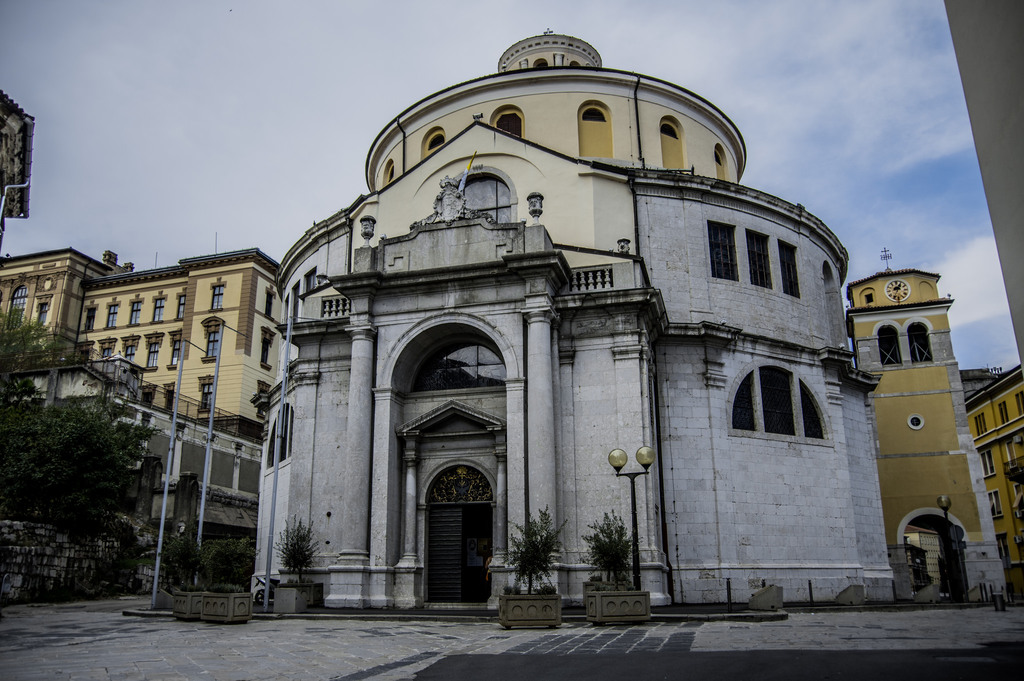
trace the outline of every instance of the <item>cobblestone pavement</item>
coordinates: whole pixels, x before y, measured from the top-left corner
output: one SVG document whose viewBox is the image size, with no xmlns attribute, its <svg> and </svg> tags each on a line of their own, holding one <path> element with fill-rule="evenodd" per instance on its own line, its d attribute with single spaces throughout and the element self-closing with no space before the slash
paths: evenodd
<svg viewBox="0 0 1024 681">
<path fill-rule="evenodd" d="M 613 654 L 620 655 L 720 651 L 833 649 L 838 650 L 976 649 L 987 644 L 1024 644 L 1024 607 L 996 613 L 990 608 L 896 612 L 794 613 L 788 620 L 773 622 L 656 622 L 641 626 L 594 627 L 581 623 L 568 623 L 557 629 L 501 629 L 496 623 L 341 619 L 256 619 L 242 626 L 181 622 L 168 618 L 124 617 L 121 610 L 147 607 L 143 600 L 80 604 L 6 607 L 0 620 L 0 677 L 10 681 L 49 680 L 150 680 L 209 679 L 213 681 L 269 680 L 348 681 L 409 679 L 444 657 L 456 655 L 557 656 Z"/>
</svg>

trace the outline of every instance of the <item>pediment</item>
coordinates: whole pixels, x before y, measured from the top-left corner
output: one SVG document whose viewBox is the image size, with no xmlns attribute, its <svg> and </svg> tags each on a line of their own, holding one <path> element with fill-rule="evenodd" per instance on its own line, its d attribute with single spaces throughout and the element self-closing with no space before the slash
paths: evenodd
<svg viewBox="0 0 1024 681">
<path fill-rule="evenodd" d="M 505 431 L 506 423 L 503 419 L 455 400 L 450 400 L 417 417 L 398 427 L 395 432 L 401 437 L 413 437 L 429 433 L 462 433 L 476 431 Z"/>
</svg>

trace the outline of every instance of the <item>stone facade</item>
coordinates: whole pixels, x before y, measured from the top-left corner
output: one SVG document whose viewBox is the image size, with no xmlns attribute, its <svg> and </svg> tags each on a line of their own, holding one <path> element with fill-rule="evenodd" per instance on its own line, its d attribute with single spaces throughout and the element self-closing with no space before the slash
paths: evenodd
<svg viewBox="0 0 1024 681">
<path fill-rule="evenodd" d="M 261 499 L 259 572 L 266 568 L 268 537 L 296 515 L 312 527 L 321 547 L 313 577 L 324 583 L 328 607 L 414 607 L 438 602 L 491 604 L 511 578 L 504 556 L 513 529 L 545 507 L 562 530 L 563 549 L 552 578 L 564 600 L 581 603 L 590 568 L 582 535 L 608 511 L 630 518 L 630 490 L 606 462 L 609 450 L 653 446 L 659 456 L 648 474 L 636 480 L 642 583 L 653 603 L 702 602 L 744 601 L 768 582 L 795 600 L 835 598 L 851 585 L 863 586 L 869 600 L 892 597 L 875 462 L 875 424 L 866 400 L 877 380 L 854 368 L 845 345 L 840 286 L 847 269 L 847 253 L 835 235 L 804 208 L 738 184 L 747 151 L 735 126 L 709 102 L 671 84 L 601 68 L 578 69 L 563 61 L 562 69 L 517 67 L 443 91 L 414 105 L 379 135 L 367 158 L 370 195 L 307 231 L 283 259 L 278 281 L 293 319 L 286 390 L 273 388 Z M 533 58 L 574 39 L 555 36 L 523 41 Z M 654 167 L 659 159 L 693 158 L 690 169 Z M 424 130 L 424 158 L 406 163 L 409 150 Z M 579 158 L 605 142 L 608 158 Z"/>
</svg>

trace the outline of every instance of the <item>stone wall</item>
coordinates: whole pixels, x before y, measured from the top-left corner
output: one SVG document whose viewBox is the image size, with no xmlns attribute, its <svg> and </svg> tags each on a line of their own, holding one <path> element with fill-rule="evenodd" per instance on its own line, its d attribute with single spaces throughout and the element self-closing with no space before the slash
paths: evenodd
<svg viewBox="0 0 1024 681">
<path fill-rule="evenodd" d="M 10 574 L 11 591 L 4 599 L 4 603 L 33 601 L 55 596 L 83 595 L 95 592 L 101 582 L 109 579 L 110 567 L 118 554 L 118 542 L 112 538 L 72 540 L 67 533 L 45 524 L 2 520 L 0 524 L 0 575 Z"/>
</svg>

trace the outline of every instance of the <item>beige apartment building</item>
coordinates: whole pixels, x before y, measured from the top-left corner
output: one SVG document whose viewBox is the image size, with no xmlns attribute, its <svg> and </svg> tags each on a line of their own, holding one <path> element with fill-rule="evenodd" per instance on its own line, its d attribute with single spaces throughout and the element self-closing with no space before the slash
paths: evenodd
<svg viewBox="0 0 1024 681">
<path fill-rule="evenodd" d="M 200 415 L 208 410 L 212 395 L 217 354 L 222 352 L 216 400 L 217 409 L 257 422 L 263 418 L 251 401 L 254 394 L 267 391 L 275 375 L 280 335 L 276 329 L 277 304 L 274 280 L 278 264 L 256 248 L 184 259 L 172 266 L 142 271 L 126 271 L 88 279 L 83 282 L 84 298 L 76 346 L 79 352 L 94 358 L 120 355 L 138 365 L 143 373 L 142 402 L 162 401 L 171 407 L 179 366 L 183 361 L 181 386 L 182 396 L 198 402 Z"/>
</svg>

